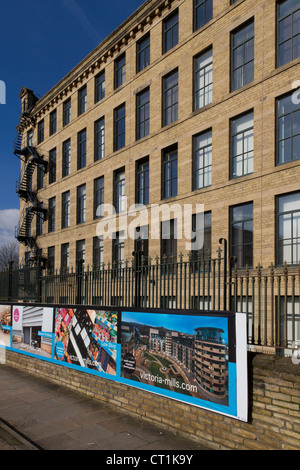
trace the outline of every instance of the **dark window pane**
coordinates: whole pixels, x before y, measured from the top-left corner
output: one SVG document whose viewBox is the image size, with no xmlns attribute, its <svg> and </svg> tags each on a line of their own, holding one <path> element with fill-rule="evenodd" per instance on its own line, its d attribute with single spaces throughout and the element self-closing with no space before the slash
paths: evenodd
<svg viewBox="0 0 300 470">
<path fill-rule="evenodd" d="M 115 60 L 115 88 L 117 88 L 124 84 L 126 80 L 126 58 L 125 54 L 123 54 Z"/>
<path fill-rule="evenodd" d="M 86 138 L 87 138 L 86 134 L 86 130 L 85 129 L 78 133 L 78 153 L 77 168 L 80 169 L 85 167 L 86 165 L 86 161 L 87 143 Z"/>
<path fill-rule="evenodd" d="M 247 25 L 232 33 L 232 49 L 231 54 L 232 82 L 231 86 L 233 91 L 253 81 L 254 77 L 254 23 L 252 22 Z"/>
<path fill-rule="evenodd" d="M 63 104 L 63 126 L 64 126 L 71 122 L 71 99 L 67 99 Z"/>
<path fill-rule="evenodd" d="M 83 88 L 78 91 L 78 115 L 80 115 L 86 111 L 87 109 L 87 88 L 85 85 Z"/>
<path fill-rule="evenodd" d="M 178 20 L 178 12 L 176 11 L 175 13 L 171 14 L 168 18 L 164 20 L 163 25 L 163 53 L 167 52 L 178 44 L 178 29 L 179 25 Z"/>
<path fill-rule="evenodd" d="M 213 15 L 213 0 L 194 0 L 194 29 L 196 30 L 202 27 L 203 26 L 212 19 Z"/>
<path fill-rule="evenodd" d="M 163 165 L 162 169 L 163 185 L 162 198 L 168 198 L 173 197 L 177 195 L 177 149 L 169 151 L 165 151 L 163 155 Z"/>
<path fill-rule="evenodd" d="M 103 99 L 105 96 L 105 73 L 104 71 L 95 77 L 95 101 L 96 103 Z"/>
<path fill-rule="evenodd" d="M 300 8 L 299 1 L 295 0 L 286 0 L 278 3 L 277 18 L 277 52 L 278 56 L 277 58 L 278 66 L 282 66 L 299 57 L 300 57 Z"/>
<path fill-rule="evenodd" d="M 137 116 L 137 139 L 143 138 L 149 134 L 150 109 L 150 95 L 148 87 L 146 90 L 137 95 L 137 112 L 136 110 Z"/>
<path fill-rule="evenodd" d="M 163 78 L 163 127 L 173 122 L 177 121 L 178 117 L 178 72 L 176 71 L 167 76 Z"/>
<path fill-rule="evenodd" d="M 115 151 L 120 149 L 124 147 L 125 145 L 125 104 L 117 108 L 114 112 L 114 134 L 115 132 L 114 139 L 114 149 Z"/>
<path fill-rule="evenodd" d="M 150 35 L 148 35 L 143 38 L 137 43 L 137 72 L 139 72 L 145 68 L 150 64 Z"/>
<path fill-rule="evenodd" d="M 231 256 L 235 256 L 237 258 L 236 265 L 240 268 L 248 266 L 248 267 L 252 267 L 253 261 L 253 204 L 249 203 L 233 207 L 230 208 L 230 252 Z"/>
</svg>

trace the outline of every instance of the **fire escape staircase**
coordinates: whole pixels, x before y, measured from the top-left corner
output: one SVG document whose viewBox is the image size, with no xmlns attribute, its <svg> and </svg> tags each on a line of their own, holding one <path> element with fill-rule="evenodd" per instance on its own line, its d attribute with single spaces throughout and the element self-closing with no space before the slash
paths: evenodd
<svg viewBox="0 0 300 470">
<path fill-rule="evenodd" d="M 40 257 L 36 237 L 32 235 L 31 226 L 34 215 L 41 217 L 45 220 L 47 211 L 39 200 L 36 192 L 32 188 L 32 179 L 35 168 L 39 166 L 43 167 L 45 172 L 47 169 L 47 162 L 44 160 L 35 147 L 29 145 L 23 148 L 21 147 L 22 143 L 22 133 L 18 128 L 17 140 L 16 138 L 14 153 L 23 163 L 23 167 L 21 175 L 16 185 L 16 191 L 19 196 L 25 203 L 19 222 L 15 230 L 15 236 L 18 241 L 28 247 L 31 252 L 31 262 L 36 263 Z"/>
</svg>

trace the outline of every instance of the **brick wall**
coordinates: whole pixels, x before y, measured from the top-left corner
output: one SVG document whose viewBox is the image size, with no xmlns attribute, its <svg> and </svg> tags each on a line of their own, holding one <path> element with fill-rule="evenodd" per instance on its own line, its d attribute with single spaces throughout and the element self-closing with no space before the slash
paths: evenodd
<svg viewBox="0 0 300 470">
<path fill-rule="evenodd" d="M 72 389 L 118 408 L 118 411 L 131 414 L 187 437 L 197 442 L 204 442 L 214 449 L 223 450 L 300 450 L 300 367 L 292 362 L 291 358 L 282 358 L 270 355 L 256 354 L 249 354 L 249 419 L 248 423 L 241 422 L 231 418 L 172 400 L 112 381 L 16 353 L 8 350 L 6 357 L 8 365 L 24 370 L 29 373 Z"/>
</svg>

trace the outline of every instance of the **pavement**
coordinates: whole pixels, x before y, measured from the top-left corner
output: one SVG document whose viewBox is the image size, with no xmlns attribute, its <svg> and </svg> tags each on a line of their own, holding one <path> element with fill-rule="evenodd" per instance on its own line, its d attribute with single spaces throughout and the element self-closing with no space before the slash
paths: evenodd
<svg viewBox="0 0 300 470">
<path fill-rule="evenodd" d="M 141 419 L 120 413 L 111 406 L 73 391 L 4 364 L 0 364 L 0 450 L 100 450 L 105 451 L 106 458 L 116 458 L 112 451 L 126 452 L 130 451 L 139 452 L 148 451 L 149 455 L 155 455 L 158 450 L 160 455 L 176 453 L 183 450 L 185 455 L 191 455 L 202 450 L 210 450 L 208 446 L 202 446 L 190 440 L 146 422 Z M 153 463 L 163 463 L 155 461 L 153 456 Z"/>
</svg>

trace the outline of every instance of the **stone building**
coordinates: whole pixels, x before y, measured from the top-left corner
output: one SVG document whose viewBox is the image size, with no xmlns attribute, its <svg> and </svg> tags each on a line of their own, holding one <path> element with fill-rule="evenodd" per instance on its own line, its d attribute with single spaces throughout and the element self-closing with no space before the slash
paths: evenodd
<svg viewBox="0 0 300 470">
<path fill-rule="evenodd" d="M 300 78 L 300 9 L 298 0 L 148 0 L 45 95 L 38 100 L 33 91 L 24 87 L 20 94 L 22 110 L 15 153 L 21 160 L 21 173 L 18 189 L 21 201 L 17 238 L 21 241 L 20 262 L 41 256 L 50 268 L 73 266 L 81 259 L 88 265 L 131 259 L 133 251 L 143 251 L 145 256 L 168 256 L 187 251 L 186 239 L 180 237 L 181 221 L 171 212 L 152 223 L 150 207 L 192 205 L 194 213 L 198 204 L 204 206 L 204 247 L 216 252 L 220 237 L 227 238 L 230 255 L 236 256 L 238 267 L 288 263 L 293 265 L 299 262 L 300 226 L 300 96 L 297 90 Z M 137 218 L 132 208 L 137 203 L 145 205 L 148 219 Z M 131 222 L 140 228 L 137 239 L 127 233 Z M 107 209 L 114 206 L 116 217 L 107 217 Z M 105 234 L 110 221 L 114 219 L 110 237 Z M 126 225 L 121 223 L 124 213 L 128 216 Z"/>
</svg>

